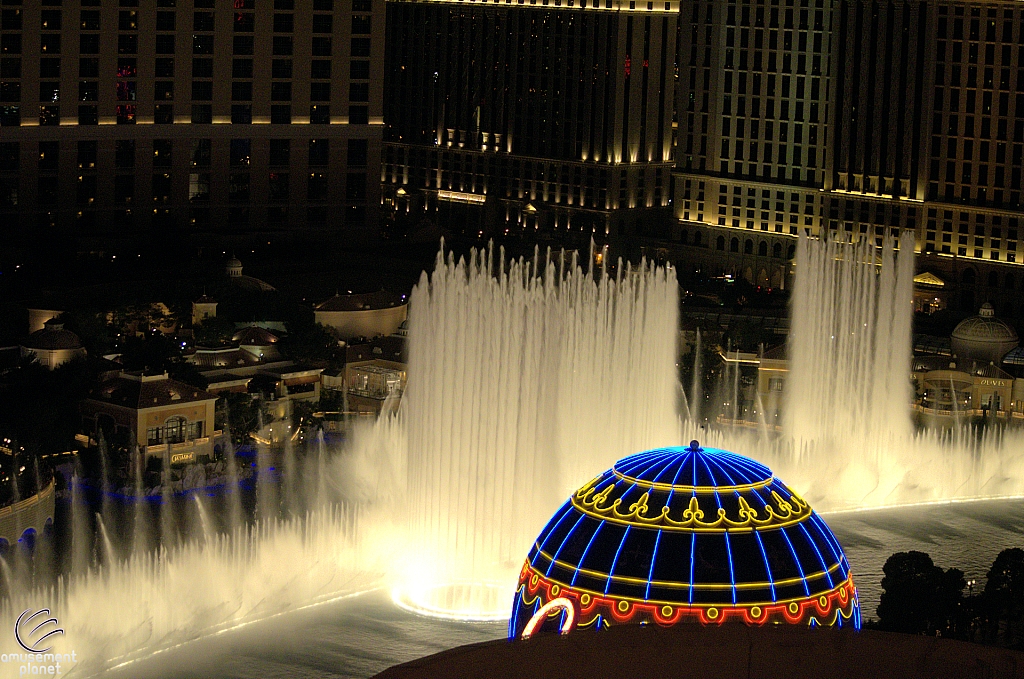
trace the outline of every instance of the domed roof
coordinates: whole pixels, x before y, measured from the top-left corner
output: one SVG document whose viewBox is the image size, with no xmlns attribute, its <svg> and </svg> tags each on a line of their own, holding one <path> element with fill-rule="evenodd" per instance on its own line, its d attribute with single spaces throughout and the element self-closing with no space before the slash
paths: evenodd
<svg viewBox="0 0 1024 679">
<path fill-rule="evenodd" d="M 241 261 L 236 257 L 232 256 L 227 262 L 225 266 L 229 268 L 234 268 L 241 267 L 242 265 Z"/>
<path fill-rule="evenodd" d="M 57 350 L 75 350 L 83 348 L 80 339 L 74 332 L 64 329 L 62 323 L 51 321 L 46 322 L 45 327 L 30 334 L 22 345 L 27 349 L 52 351 Z"/>
<path fill-rule="evenodd" d="M 1014 328 L 1002 320 L 995 317 L 993 306 L 986 302 L 979 311 L 978 315 L 970 317 L 962 321 L 956 326 L 951 335 L 951 346 L 953 353 L 962 358 L 971 358 L 986 361 L 999 362 L 1003 356 L 1018 345 L 1018 336 Z"/>
<path fill-rule="evenodd" d="M 237 342 L 241 345 L 256 346 L 267 346 L 275 344 L 279 341 L 277 336 L 264 328 L 257 326 L 250 326 L 239 330 L 233 335 L 232 340 Z"/>
<path fill-rule="evenodd" d="M 702 447 L 695 441 L 689 446 L 650 450 L 620 460 L 612 468 L 583 486 L 558 510 L 536 540 L 522 569 L 509 628 L 510 637 L 528 636 L 542 626 L 582 627 L 624 623 L 653 623 L 669 625 L 685 621 L 840 625 L 860 625 L 860 612 L 849 564 L 839 543 L 822 519 L 764 465 L 728 451 Z M 563 611 L 571 614 L 549 618 Z"/>
</svg>

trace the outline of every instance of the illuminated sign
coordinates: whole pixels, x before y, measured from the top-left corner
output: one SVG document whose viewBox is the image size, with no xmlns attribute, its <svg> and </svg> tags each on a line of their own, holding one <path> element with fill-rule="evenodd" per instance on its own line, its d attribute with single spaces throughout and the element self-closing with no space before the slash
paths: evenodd
<svg viewBox="0 0 1024 679">
<path fill-rule="evenodd" d="M 486 196 L 477 194 L 444 190 L 438 190 L 437 195 L 438 199 L 447 201 L 471 203 L 484 203 L 486 200 Z"/>
<path fill-rule="evenodd" d="M 194 452 L 189 452 L 187 453 L 176 453 L 171 455 L 171 464 L 176 464 L 191 463 L 195 461 L 195 456 Z"/>
<path fill-rule="evenodd" d="M 999 379 L 981 379 L 979 384 L 982 386 L 988 386 L 1003 387 L 1007 386 L 1007 381 Z"/>
</svg>

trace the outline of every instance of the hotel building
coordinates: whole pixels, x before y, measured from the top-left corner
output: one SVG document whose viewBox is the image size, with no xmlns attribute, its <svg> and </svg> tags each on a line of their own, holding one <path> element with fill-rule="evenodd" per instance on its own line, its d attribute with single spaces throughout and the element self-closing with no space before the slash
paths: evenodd
<svg viewBox="0 0 1024 679">
<path fill-rule="evenodd" d="M 409 234 L 429 222 L 471 237 L 506 235 L 574 242 L 616 235 L 669 219 L 674 145 L 675 62 L 679 0 L 653 2 L 621 0 L 396 0 L 387 2 L 385 136 L 381 178 L 385 212 L 399 231 Z"/>
<path fill-rule="evenodd" d="M 199 234 L 257 238 L 308 231 L 348 235 L 375 229 L 379 203 L 379 162 L 382 124 L 383 0 L 1 0 L 0 5 L 0 238 L 32 242 L 53 236 L 78 238 L 80 250 L 94 240 L 167 238 L 188 240 Z"/>
<path fill-rule="evenodd" d="M 1015 300 L 1024 286 L 1022 158 L 1024 143 L 1024 7 L 1020 2 L 761 0 L 681 0 L 678 94 L 679 140 L 673 197 L 676 222 L 663 240 L 760 284 L 777 285 L 787 272 L 792 241 L 800 230 L 879 240 L 887 233 L 909 228 L 916 232 L 920 265 L 954 287 L 961 310 L 971 310 L 986 299 L 999 299 L 1000 314 L 1020 316 L 1024 311 Z"/>
</svg>

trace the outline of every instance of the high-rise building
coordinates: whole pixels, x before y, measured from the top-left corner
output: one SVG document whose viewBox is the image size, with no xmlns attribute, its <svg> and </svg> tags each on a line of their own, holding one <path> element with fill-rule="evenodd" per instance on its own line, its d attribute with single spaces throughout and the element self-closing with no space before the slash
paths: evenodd
<svg viewBox="0 0 1024 679">
<path fill-rule="evenodd" d="M 975 296 L 997 297 L 997 291 L 1024 288 L 1023 251 L 1024 205 L 1021 171 L 1024 135 L 1024 7 L 1015 2 L 810 0 L 682 0 L 678 111 L 680 132 L 674 187 L 675 227 L 671 242 L 704 248 L 704 258 L 762 285 L 783 283 L 793 239 L 800 230 L 880 240 L 889 231 L 915 229 L 922 265 L 960 288 L 959 300 L 966 310 L 975 306 Z"/>
<path fill-rule="evenodd" d="M 82 240 L 143 237 L 155 233 L 188 239 L 191 234 L 260 235 L 314 231 L 363 233 L 375 229 L 379 207 L 379 165 L 382 122 L 383 0 L 1 0 L 0 5 L 0 239 L 72 236 Z"/>
<path fill-rule="evenodd" d="M 385 208 L 399 230 L 414 231 L 429 222 L 472 236 L 501 234 L 583 241 L 671 220 L 669 205 L 674 143 L 674 98 L 678 0 L 652 2 L 621 0 L 391 0 L 387 1 L 385 131 L 382 185 Z"/>
</svg>

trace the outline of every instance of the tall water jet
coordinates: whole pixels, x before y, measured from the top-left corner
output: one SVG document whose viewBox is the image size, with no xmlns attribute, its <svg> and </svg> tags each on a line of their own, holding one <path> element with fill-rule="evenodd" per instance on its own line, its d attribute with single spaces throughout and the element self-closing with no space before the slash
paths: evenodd
<svg viewBox="0 0 1024 679">
<path fill-rule="evenodd" d="M 72 527 L 72 574 L 79 575 L 86 573 L 90 567 L 93 537 L 88 518 L 88 510 L 81 486 L 80 478 L 76 472 L 71 478 L 71 499 L 70 510 Z"/>
<path fill-rule="evenodd" d="M 702 413 L 701 403 L 703 398 L 702 389 L 702 368 L 701 353 L 702 349 L 701 342 L 701 333 L 700 328 L 697 328 L 693 354 L 694 358 L 693 363 L 693 372 L 691 386 L 691 395 L 689 401 L 689 412 L 691 421 L 696 422 L 700 422 Z"/>
<path fill-rule="evenodd" d="M 439 254 L 433 275 L 424 274 L 410 299 L 409 378 L 400 417 L 408 436 L 407 505 L 401 509 L 409 521 L 409 563 L 415 567 L 421 601 L 426 608 L 457 609 L 471 617 L 498 595 L 502 613 L 507 609 L 506 590 L 478 591 L 479 601 L 463 584 L 498 581 L 511 584 L 537 528 L 569 493 L 597 469 L 606 468 L 625 450 L 638 450 L 676 442 L 676 351 L 678 296 L 675 272 L 643 263 L 636 269 L 619 261 L 615 278 L 590 273 L 591 255 L 584 270 L 575 253 L 557 253 L 506 263 L 503 251 L 486 250 L 456 261 L 453 255 Z M 457 583 L 457 594 L 423 592 L 443 583 Z"/>
<path fill-rule="evenodd" d="M 228 534 L 232 534 L 236 528 L 242 524 L 242 515 L 239 480 L 239 473 L 229 422 L 225 416 L 225 425 L 223 453 L 225 464 L 227 486 L 225 490 L 228 501 Z"/>
<path fill-rule="evenodd" d="M 134 483 L 133 492 L 133 539 L 132 546 L 133 552 L 141 554 L 149 549 L 148 528 L 149 519 L 143 483 L 142 469 L 144 462 L 142 455 L 136 445 L 131 454 L 131 463 Z"/>
<path fill-rule="evenodd" d="M 171 548 L 176 542 L 176 530 L 174 522 L 174 514 L 172 505 L 173 489 L 172 474 L 170 466 L 170 443 L 168 443 L 164 452 L 161 479 L 161 504 L 160 508 L 161 544 L 166 548 Z"/>
</svg>

